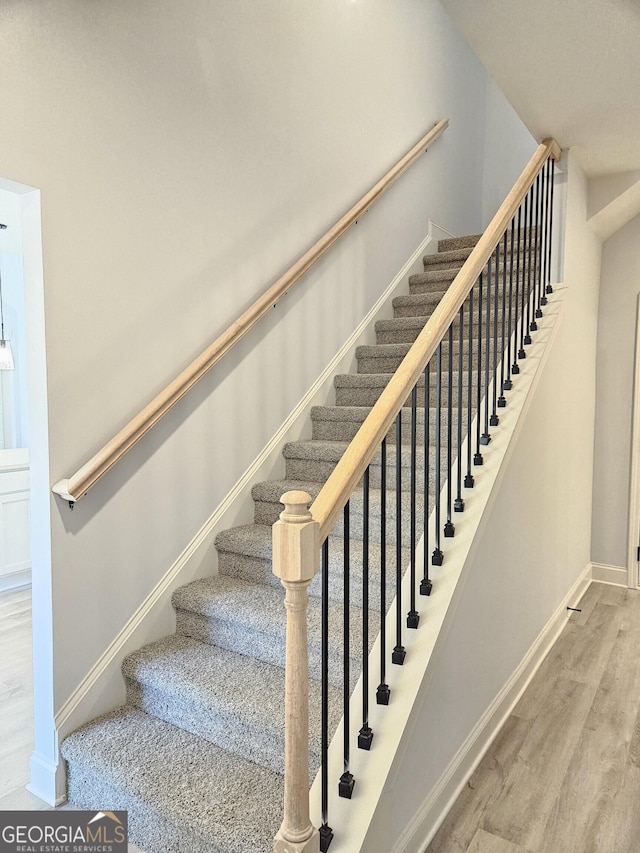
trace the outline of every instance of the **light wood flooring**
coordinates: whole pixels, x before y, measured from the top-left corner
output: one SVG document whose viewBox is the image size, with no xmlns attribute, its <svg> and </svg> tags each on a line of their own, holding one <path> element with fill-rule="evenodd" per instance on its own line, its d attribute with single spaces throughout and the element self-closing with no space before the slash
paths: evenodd
<svg viewBox="0 0 640 853">
<path fill-rule="evenodd" d="M 13 810 L 47 810 L 51 807 L 25 789 L 29 779 L 29 762 L 33 747 L 33 714 L 31 586 L 26 586 L 0 593 L 0 811 Z M 137 847 L 129 844 L 129 853 L 143 853 Z"/>
<path fill-rule="evenodd" d="M 573 613 L 566 627 L 425 852 L 429 853 L 639 853 L 640 839 L 640 591 L 593 583 L 581 601 L 582 613 Z"/>
</svg>

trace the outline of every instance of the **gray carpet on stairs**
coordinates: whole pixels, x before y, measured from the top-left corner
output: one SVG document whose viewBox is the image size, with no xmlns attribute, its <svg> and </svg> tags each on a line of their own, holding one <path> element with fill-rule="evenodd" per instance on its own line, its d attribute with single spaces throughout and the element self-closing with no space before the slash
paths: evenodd
<svg viewBox="0 0 640 853">
<path fill-rule="evenodd" d="M 424 257 L 424 273 L 411 277 L 407 294 L 394 299 L 394 318 L 376 323 L 376 345 L 357 348 L 358 373 L 335 377 L 335 402 L 312 408 L 312 440 L 291 442 L 283 449 L 282 479 L 254 485 L 255 522 L 222 532 L 216 537 L 220 576 L 196 581 L 175 591 L 176 633 L 128 655 L 123 664 L 128 703 L 71 734 L 61 745 L 67 763 L 69 801 L 79 808 L 129 810 L 130 839 L 146 853 L 264 853 L 272 850 L 272 840 L 281 820 L 282 797 L 285 616 L 283 589 L 271 571 L 271 527 L 282 508 L 279 499 L 289 488 L 303 488 L 315 497 L 477 241 L 478 235 L 440 241 L 437 254 Z M 391 603 L 395 590 L 395 486 L 396 434 L 392 427 L 387 440 L 387 541 L 383 550 L 378 524 L 372 523 L 369 551 L 369 648 L 377 636 L 381 614 Z M 329 655 L 330 731 L 334 731 L 341 717 L 343 689 L 343 518 L 338 519 L 329 541 L 330 650 Z M 360 487 L 350 500 L 350 682 L 352 687 L 360 671 L 359 652 L 362 645 L 363 493 Z M 310 755 L 312 777 L 320 761 L 319 682 L 321 670 L 320 577 L 309 589 Z M 401 428 L 401 510 L 405 522 L 410 518 L 410 412 L 404 409 Z M 378 455 L 371 464 L 370 518 L 374 521 L 381 516 L 381 463 Z M 417 427 L 418 470 L 424 470 L 424 383 L 421 379 L 418 394 Z M 424 480 L 417 481 L 417 536 L 421 534 L 424 511 Z M 429 446 L 429 512 L 437 485 L 434 476 L 435 449 Z M 408 530 L 399 549 L 404 569 L 410 563 Z M 435 421 L 435 385 L 430 386 L 430 421 Z M 467 385 L 466 344 L 463 340 L 465 396 Z M 452 354 L 457 360 L 460 344 L 456 338 Z M 444 472 L 448 460 L 444 451 L 441 460 Z M 442 345 L 446 368 L 448 345 Z M 442 418 L 447 419 L 445 398 Z"/>
</svg>

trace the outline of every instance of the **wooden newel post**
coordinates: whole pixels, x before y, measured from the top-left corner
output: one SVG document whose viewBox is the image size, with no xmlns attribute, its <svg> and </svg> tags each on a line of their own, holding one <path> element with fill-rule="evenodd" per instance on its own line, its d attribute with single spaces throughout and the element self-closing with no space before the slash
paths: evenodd
<svg viewBox="0 0 640 853">
<path fill-rule="evenodd" d="M 306 492 L 292 491 L 282 495 L 281 501 L 286 507 L 273 527 L 273 571 L 285 588 L 285 606 L 287 610 L 285 692 L 285 746 L 284 813 L 282 825 L 274 840 L 274 853 L 319 853 L 319 832 L 310 822 L 309 811 L 308 703 L 307 587 L 319 568 L 319 525 L 314 521 L 308 508 L 311 498 Z"/>
</svg>

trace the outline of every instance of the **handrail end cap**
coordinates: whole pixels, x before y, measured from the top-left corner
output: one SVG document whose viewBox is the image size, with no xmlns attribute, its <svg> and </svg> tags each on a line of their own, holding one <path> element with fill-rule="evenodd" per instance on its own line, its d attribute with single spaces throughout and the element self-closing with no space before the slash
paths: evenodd
<svg viewBox="0 0 640 853">
<path fill-rule="evenodd" d="M 69 479 L 61 479 L 54 484 L 51 488 L 52 492 L 68 502 L 74 503 L 78 500 L 78 496 L 74 496 L 69 493 Z"/>
</svg>

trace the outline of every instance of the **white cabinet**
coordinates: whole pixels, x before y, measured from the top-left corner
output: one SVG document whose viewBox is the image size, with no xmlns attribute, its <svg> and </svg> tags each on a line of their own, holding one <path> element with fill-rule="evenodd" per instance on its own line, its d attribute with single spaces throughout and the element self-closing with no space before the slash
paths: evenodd
<svg viewBox="0 0 640 853">
<path fill-rule="evenodd" d="M 27 449 L 14 449 L 12 450 L 0 450 L 0 591 L 31 582 L 31 567 L 29 551 L 29 454 Z"/>
</svg>

